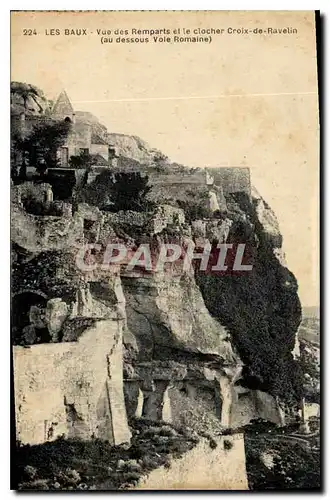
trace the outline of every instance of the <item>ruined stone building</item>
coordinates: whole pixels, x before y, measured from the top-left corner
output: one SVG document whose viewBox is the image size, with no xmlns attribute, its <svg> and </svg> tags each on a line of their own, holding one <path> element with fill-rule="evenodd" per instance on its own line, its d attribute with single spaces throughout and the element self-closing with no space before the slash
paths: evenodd
<svg viewBox="0 0 330 500">
<path fill-rule="evenodd" d="M 217 185 L 222 186 L 225 195 L 244 192 L 251 198 L 251 187 L 250 172 L 250 168 L 246 167 L 218 167 L 216 168 L 208 168 L 207 170 L 210 175 L 214 178 L 214 181 Z"/>
<path fill-rule="evenodd" d="M 63 121 L 71 124 L 69 135 L 65 142 L 57 152 L 60 168 L 70 168 L 69 161 L 72 156 L 78 156 L 83 153 L 91 155 L 93 162 L 96 166 L 108 166 L 109 156 L 109 146 L 106 137 L 102 137 L 102 134 L 97 132 L 91 121 L 87 119 L 85 113 L 75 111 L 64 89 L 59 95 L 52 108 L 41 114 L 32 114 L 21 110 L 12 112 L 11 120 L 12 128 L 12 133 L 19 134 L 20 137 L 25 138 L 32 132 L 34 127 L 43 124 L 50 124 L 56 121 Z M 32 172 L 35 166 L 30 158 L 30 172 Z M 18 157 L 16 161 L 21 161 Z"/>
<path fill-rule="evenodd" d="M 89 439 L 99 437 L 115 444 L 130 441 L 128 418 L 139 416 L 181 424 L 186 405 L 191 405 L 194 413 L 199 407 L 213 415 L 213 426 L 221 428 L 243 425 L 258 416 L 281 424 L 281 414 L 274 398 L 260 391 L 243 390 L 239 383 L 242 369 L 242 362 L 233 350 L 227 330 L 210 315 L 193 276 L 179 269 L 167 274 L 156 272 L 146 274 L 121 268 L 115 272 L 108 269 L 83 272 L 76 266 L 76 256 L 86 242 L 92 241 L 104 246 L 110 237 L 119 242 L 117 232 L 120 227 L 129 232 L 137 230 L 148 236 L 150 242 L 160 240 L 167 228 L 175 226 L 185 240 L 198 236 L 226 241 L 230 227 L 229 219 L 195 221 L 188 232 L 183 209 L 159 204 L 153 213 L 139 212 L 104 212 L 93 206 L 79 204 L 74 212 L 70 203 L 57 204 L 52 199 L 51 187 L 47 184 L 24 183 L 13 187 L 12 200 L 13 279 L 12 322 L 16 427 L 18 439 L 24 443 L 36 444 L 62 436 Z M 26 211 L 24 203 L 28 196 L 57 206 L 57 215 L 35 215 Z"/>
<path fill-rule="evenodd" d="M 71 156 L 76 156 L 83 152 L 95 156 L 95 163 L 99 165 L 102 161 L 105 166 L 108 164 L 109 156 L 109 147 L 107 141 L 94 132 L 91 123 L 87 123 L 78 117 L 68 97 L 67 93 L 63 90 L 58 97 L 51 111 L 51 118 L 55 120 L 63 120 L 72 123 L 72 128 L 65 144 L 59 149 L 60 165 L 65 168 L 69 166 L 69 160 Z"/>
<path fill-rule="evenodd" d="M 120 278 L 113 274 L 103 276 L 83 275 L 75 264 L 76 253 L 84 241 L 84 220 L 79 213 L 74 217 L 68 212 L 62 216 L 33 216 L 24 212 L 17 199 L 14 203 L 12 215 L 15 222 L 13 238 L 12 332 L 16 438 L 23 443 L 37 444 L 63 436 L 82 439 L 102 438 L 114 444 L 130 441 L 123 391 L 123 331 L 126 323 L 125 314 L 125 300 L 121 290 Z M 26 262 L 20 260 L 24 254 L 30 256 Z"/>
<path fill-rule="evenodd" d="M 189 412 L 207 411 L 215 429 L 237 427 L 259 417 L 281 424 L 282 415 L 275 399 L 260 391 L 246 389 L 240 385 L 243 364 L 233 346 L 227 329 L 210 314 L 194 275 L 173 266 L 170 273 L 152 272 L 148 274 L 124 269 L 82 272 L 76 265 L 76 257 L 86 243 L 95 243 L 104 248 L 111 240 L 133 246 L 141 236 L 152 245 L 171 240 L 184 244 L 200 239 L 225 243 L 235 219 L 246 225 L 251 224 L 234 199 L 239 193 L 251 197 L 250 169 L 246 168 L 189 169 L 175 164 L 166 164 L 164 168 L 151 164 L 143 164 L 125 157 L 125 163 L 108 163 L 117 156 L 100 129 L 82 112 L 75 111 L 65 91 L 62 91 L 48 115 L 14 115 L 14 126 L 23 134 L 29 134 L 37 123 L 70 122 L 71 129 L 66 141 L 58 150 L 59 167 L 50 169 L 44 182 L 26 182 L 13 186 L 12 203 L 13 277 L 12 323 L 16 429 L 18 441 L 33 444 L 55 439 L 59 436 L 87 439 L 97 437 L 118 445 L 131 439 L 128 420 L 136 415 L 183 425 L 182 416 Z M 155 208 L 141 212 L 127 211 L 109 212 L 75 199 L 73 193 L 81 177 L 85 175 L 85 185 L 92 183 L 100 172 L 110 167 L 113 174 L 129 175 L 135 172 L 148 177 L 150 189 L 147 195 Z M 282 245 L 276 218 L 267 205 L 256 199 L 256 213 L 268 239 L 276 248 Z M 209 210 L 209 216 L 200 216 L 189 222 L 179 202 L 187 201 L 193 204 L 198 198 Z M 87 177 L 85 168 L 70 168 L 70 158 L 81 153 L 91 154 L 95 161 Z M 41 206 L 41 211 L 30 210 L 31 198 Z M 236 213 L 231 220 L 230 210 Z"/>
</svg>

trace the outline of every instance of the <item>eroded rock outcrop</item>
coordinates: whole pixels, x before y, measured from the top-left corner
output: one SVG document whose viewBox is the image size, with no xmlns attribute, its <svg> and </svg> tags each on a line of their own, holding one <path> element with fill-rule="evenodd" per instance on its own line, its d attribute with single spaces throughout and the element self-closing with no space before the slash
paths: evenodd
<svg viewBox="0 0 330 500">
<path fill-rule="evenodd" d="M 216 355 L 226 363 L 235 363 L 236 359 L 231 347 L 227 330 L 211 316 L 206 308 L 199 289 L 191 275 L 174 276 L 161 274 L 149 277 L 122 277 L 124 291 L 126 299 L 126 310 L 128 326 L 137 339 L 141 360 L 164 359 L 161 351 L 165 348 L 173 351 L 177 350 L 186 352 Z"/>
<path fill-rule="evenodd" d="M 221 428 L 234 426 L 240 391 L 246 387 L 252 418 L 258 417 L 257 398 L 266 392 L 275 407 L 273 421 L 280 422 L 281 416 L 276 397 L 299 399 L 299 379 L 295 375 L 296 365 L 292 355 L 295 345 L 295 336 L 300 320 L 300 309 L 295 278 L 286 267 L 282 249 L 282 239 L 275 215 L 255 190 L 249 192 L 244 169 L 244 182 L 240 191 L 241 172 L 227 186 L 217 185 L 208 173 L 200 169 L 184 170 L 182 166 L 169 167 L 169 171 L 159 175 L 153 169 L 148 196 L 153 204 L 140 212 L 129 210 L 106 212 L 98 207 L 78 202 L 61 216 L 31 214 L 15 199 L 12 215 L 14 305 L 19 313 L 13 327 L 14 343 L 19 345 L 80 343 L 90 330 L 108 320 L 121 334 L 114 337 L 115 345 L 125 345 L 120 372 L 106 375 L 107 387 L 112 387 L 114 401 L 123 401 L 123 374 L 126 405 L 129 417 L 139 414 L 155 420 L 180 420 L 179 401 L 187 400 L 187 409 L 203 402 L 208 414 L 217 419 Z M 218 244 L 245 245 L 252 264 L 252 271 L 240 273 L 234 271 L 215 273 L 194 268 L 185 269 L 181 263 L 174 263 L 162 270 L 128 269 L 126 260 L 115 266 L 101 267 L 102 257 L 109 241 L 123 244 L 131 255 L 141 243 L 148 245 L 154 259 L 162 243 L 175 243 L 185 249 L 191 244 L 197 249 L 207 244 L 214 250 Z M 84 270 L 77 266 L 77 254 L 87 243 L 93 243 L 94 249 L 84 256 L 96 265 Z M 110 358 L 115 354 L 110 345 L 105 355 Z M 116 367 L 120 366 L 122 353 L 120 346 Z M 136 142 L 137 148 L 144 152 L 144 145 Z M 163 203 L 156 202 L 158 194 Z M 204 208 L 211 201 L 212 207 Z"/>
<path fill-rule="evenodd" d="M 276 216 L 255 190 L 250 201 L 244 196 L 237 199 L 237 204 L 243 215 L 238 212 L 231 218 L 233 223 L 228 234 L 227 242 L 235 245 L 237 242 L 245 243 L 252 257 L 253 265 L 251 272 L 243 274 L 228 273 L 227 275 L 207 275 L 200 272 L 196 272 L 196 280 L 202 292 L 205 303 L 210 313 L 228 328 L 233 342 L 245 366 L 244 373 L 245 382 L 252 388 L 263 390 L 284 398 L 299 399 L 301 384 L 299 368 L 295 361 L 292 353 L 297 346 L 296 334 L 301 318 L 301 308 L 297 293 L 297 283 L 293 275 L 286 267 L 282 250 L 282 237 L 280 233 Z"/>
</svg>

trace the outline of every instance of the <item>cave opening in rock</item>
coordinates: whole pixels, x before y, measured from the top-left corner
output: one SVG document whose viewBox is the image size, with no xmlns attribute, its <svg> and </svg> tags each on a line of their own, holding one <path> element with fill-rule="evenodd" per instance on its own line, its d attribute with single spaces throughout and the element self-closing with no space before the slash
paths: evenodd
<svg viewBox="0 0 330 500">
<path fill-rule="evenodd" d="M 97 241 L 98 237 L 98 231 L 99 225 L 97 221 L 90 220 L 88 219 L 84 219 L 83 224 L 84 237 L 86 241 L 90 243 L 94 243 Z M 94 249 L 93 250 L 92 248 L 92 254 Z"/>
<path fill-rule="evenodd" d="M 16 294 L 12 299 L 12 305 L 11 316 L 12 320 L 11 325 L 12 336 L 14 345 L 28 345 L 30 344 L 50 342 L 51 338 L 46 324 L 45 315 L 45 311 L 47 304 L 47 298 L 42 294 L 38 292 L 27 292 L 29 291 Z"/>
</svg>

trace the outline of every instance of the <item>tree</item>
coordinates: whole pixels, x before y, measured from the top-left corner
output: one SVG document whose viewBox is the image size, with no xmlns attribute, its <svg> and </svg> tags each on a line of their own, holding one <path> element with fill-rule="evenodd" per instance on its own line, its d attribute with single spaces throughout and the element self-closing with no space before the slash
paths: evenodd
<svg viewBox="0 0 330 500">
<path fill-rule="evenodd" d="M 58 166 L 57 150 L 64 144 L 69 133 L 71 126 L 70 122 L 63 121 L 59 122 L 54 121 L 49 123 L 41 123 L 35 126 L 31 134 L 21 142 L 19 147 L 28 153 L 30 158 L 35 164 L 37 169 L 41 174 L 45 172 L 47 168 Z"/>
<path fill-rule="evenodd" d="M 210 210 L 208 201 L 209 197 L 207 189 L 203 192 L 195 190 L 197 191 L 188 190 L 185 195 L 187 195 L 185 200 L 178 200 L 177 202 L 180 208 L 184 210 L 186 220 L 190 222 L 195 220 L 208 218 L 212 216 L 212 212 Z"/>
<path fill-rule="evenodd" d="M 25 112 L 28 110 L 28 104 L 29 100 L 33 100 L 37 105 L 39 109 L 39 114 L 43 114 L 44 110 L 39 101 L 44 101 L 46 106 L 46 100 L 41 90 L 35 86 L 30 84 L 19 82 L 11 82 L 11 96 L 20 98 L 23 100 L 23 104 Z"/>
<path fill-rule="evenodd" d="M 21 178 L 21 179 L 25 179 L 26 175 L 26 170 L 25 151 L 23 145 L 23 139 L 19 133 L 19 132 L 12 130 L 11 134 L 10 151 L 11 173 L 11 178 L 14 180 Z"/>
<path fill-rule="evenodd" d="M 87 152 L 83 151 L 78 155 L 74 155 L 70 157 L 69 163 L 72 168 L 85 168 L 90 169 L 90 168 L 93 163 L 93 157 Z"/>
<path fill-rule="evenodd" d="M 117 210 L 132 210 L 141 211 L 147 206 L 146 197 L 151 188 L 148 184 L 148 177 L 143 177 L 138 173 L 117 173 L 115 176 L 112 192 L 112 200 Z"/>
<path fill-rule="evenodd" d="M 233 271 L 217 275 L 204 273 L 196 269 L 196 281 L 200 288 L 206 305 L 211 314 L 227 327 L 240 356 L 245 365 L 244 376 L 246 384 L 251 388 L 263 390 L 288 401 L 298 401 L 302 394 L 302 374 L 298 364 L 293 358 L 292 353 L 295 343 L 295 337 L 301 318 L 301 308 L 297 292 L 297 283 L 291 272 L 280 264 L 274 255 L 272 243 L 268 240 L 256 215 L 254 207 L 246 205 L 245 213 L 249 214 L 254 227 L 254 233 L 249 233 L 247 224 L 233 224 L 226 243 L 245 243 L 254 257 L 253 270 L 243 275 L 238 275 Z"/>
<path fill-rule="evenodd" d="M 81 200 L 90 204 L 95 205 L 102 209 L 114 211 L 125 210 L 143 211 L 153 205 L 146 199 L 147 195 L 151 188 L 148 184 L 148 176 L 142 177 L 140 173 L 117 173 L 115 174 L 111 171 L 104 171 L 89 185 L 81 192 L 79 196 Z"/>
<path fill-rule="evenodd" d="M 32 85 L 20 82 L 11 82 L 11 89 L 12 110 L 21 105 L 19 101 L 23 100 L 24 113 L 28 113 L 28 104 L 30 100 L 36 103 L 39 109 L 39 113 L 42 114 L 47 106 L 47 102 L 42 91 L 36 87 Z M 26 179 L 26 169 L 28 162 L 23 134 L 17 131 L 12 131 L 11 138 L 11 175 L 13 179 Z M 43 107 L 40 102 L 45 105 Z"/>
<path fill-rule="evenodd" d="M 159 164 L 164 166 L 165 165 L 169 162 L 169 158 L 163 153 L 161 151 L 155 150 L 155 151 L 153 154 L 153 158 L 152 158 L 154 163 L 159 165 Z"/>
</svg>

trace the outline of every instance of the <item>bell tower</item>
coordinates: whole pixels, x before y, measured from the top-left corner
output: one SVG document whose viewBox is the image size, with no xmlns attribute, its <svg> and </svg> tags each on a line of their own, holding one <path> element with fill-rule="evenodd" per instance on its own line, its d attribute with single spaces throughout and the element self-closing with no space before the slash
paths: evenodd
<svg viewBox="0 0 330 500">
<path fill-rule="evenodd" d="M 75 119 L 75 115 L 73 107 L 67 94 L 64 89 L 59 95 L 53 107 L 51 114 L 52 118 L 60 120 L 65 120 L 74 123 Z"/>
</svg>

